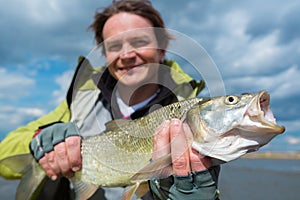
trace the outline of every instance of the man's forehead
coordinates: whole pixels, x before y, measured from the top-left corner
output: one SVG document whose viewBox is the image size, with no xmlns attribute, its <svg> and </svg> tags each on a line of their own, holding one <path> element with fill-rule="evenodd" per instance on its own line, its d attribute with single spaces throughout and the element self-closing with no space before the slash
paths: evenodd
<svg viewBox="0 0 300 200">
<path fill-rule="evenodd" d="M 128 31 L 123 32 L 105 39 L 105 42 L 118 41 L 122 40 L 121 41 L 129 39 L 140 38 L 142 38 L 155 39 L 155 35 L 153 29 L 154 28 L 150 28 L 144 29 L 144 28 L 142 29 L 136 29 Z"/>
</svg>

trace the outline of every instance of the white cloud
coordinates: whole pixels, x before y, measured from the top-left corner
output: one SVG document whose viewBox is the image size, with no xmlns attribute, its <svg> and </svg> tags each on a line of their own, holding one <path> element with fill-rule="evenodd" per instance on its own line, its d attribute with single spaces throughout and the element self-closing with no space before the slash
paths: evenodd
<svg viewBox="0 0 300 200">
<path fill-rule="evenodd" d="M 10 3 L 1 9 L 4 14 L 9 16 L 13 19 L 19 19 L 23 18 L 24 22 L 26 22 L 30 21 L 30 23 L 34 24 L 38 24 L 44 26 L 48 26 L 49 24 L 53 24 L 58 22 L 62 20 L 64 15 L 64 13 L 61 6 L 60 6 L 58 1 L 54 0 L 43 2 L 37 0 L 23 1 L 13 2 L 17 0 L 12 0 Z M 9 13 L 5 10 L 8 10 L 13 11 Z M 9 9 L 6 8 L 8 7 Z"/>
<path fill-rule="evenodd" d="M 299 95 L 300 93 L 300 70 L 298 66 L 295 65 L 290 67 L 289 68 L 275 76 L 275 79 L 269 80 L 272 81 L 274 83 L 276 83 L 276 88 L 274 88 L 274 90 L 273 95 L 278 98 L 280 98 L 290 96 Z"/>
<path fill-rule="evenodd" d="M 247 72 L 249 74 L 254 74 L 263 73 L 270 70 L 267 67 L 271 66 L 269 65 L 274 62 L 274 58 L 277 58 L 280 54 L 280 47 L 276 45 L 277 38 L 276 33 L 272 34 L 268 35 L 265 37 L 254 40 L 250 40 L 245 42 L 244 44 L 244 48 L 240 49 L 241 48 L 236 48 L 236 52 L 237 51 L 241 52 L 240 57 L 236 57 L 236 59 L 233 63 L 232 68 L 233 66 L 233 70 L 237 70 L 248 69 Z"/>
<path fill-rule="evenodd" d="M 225 48 L 232 47 L 233 44 L 238 45 L 240 44 L 244 44 L 245 42 L 249 40 L 249 36 L 246 35 L 245 32 L 246 27 L 249 20 L 248 18 L 250 18 L 244 12 L 240 11 L 236 10 L 238 11 L 234 11 L 227 13 L 225 13 L 220 20 L 220 23 L 222 26 L 218 28 L 221 29 L 223 34 L 218 36 L 221 38 L 217 38 L 216 49 L 221 48 Z M 235 43 L 232 43 L 232 41 L 235 41 Z M 216 20 L 215 23 L 217 22 Z"/>
<path fill-rule="evenodd" d="M 30 88 L 34 87 L 35 83 L 35 80 L 18 73 L 19 72 L 11 72 L 3 68 L 0 68 L 0 96 L 0 100 L 17 100 L 21 98 L 30 94 Z"/>
<path fill-rule="evenodd" d="M 298 66 L 294 65 L 281 72 L 277 74 L 268 75 L 262 76 L 245 76 L 241 75 L 240 77 L 235 78 L 231 78 L 226 81 L 225 82 L 226 87 L 233 88 L 243 92 L 250 92 L 246 90 L 256 91 L 260 90 L 265 89 L 269 90 L 272 94 L 273 97 L 278 98 L 286 98 L 287 96 L 300 94 L 300 70 Z"/>
<path fill-rule="evenodd" d="M 36 119 L 41 116 L 45 115 L 47 111 L 46 110 L 32 107 L 32 108 L 27 107 L 23 107 L 19 108 L 11 106 L 0 106 L 0 123 L 1 131 L 9 131 L 16 128 L 21 125 L 24 125 L 30 121 Z"/>
<path fill-rule="evenodd" d="M 38 0 L 21 1 L 19 0 L 12 0 L 0 9 L 2 13 L 14 20 L 15 19 L 23 19 L 25 23 L 29 23 L 33 25 L 38 25 L 42 27 L 56 26 L 62 23 L 64 23 L 72 17 L 80 18 L 79 12 L 83 7 L 87 8 L 88 5 L 91 8 L 97 4 L 97 2 L 93 3 L 84 3 L 78 0 L 68 1 L 52 0 L 43 2 Z M 97 5 L 102 5 L 99 1 Z M 83 13 L 87 10 L 82 10 Z M 95 10 L 97 7 L 94 7 Z M 69 10 L 69 12 L 65 11 Z"/>
<path fill-rule="evenodd" d="M 243 14 L 235 13 L 234 16 L 231 16 L 233 20 L 232 24 L 226 24 L 225 30 L 225 34 L 221 35 L 216 39 L 215 50 L 218 56 L 217 62 L 223 74 L 227 77 L 231 76 L 250 75 L 257 75 L 269 73 L 271 71 L 275 71 L 278 67 L 282 69 L 286 65 L 283 61 L 292 48 L 279 46 L 277 43 L 279 39 L 279 35 L 277 31 L 274 31 L 264 36 L 256 38 L 251 38 L 245 31 L 247 24 L 246 18 Z M 284 65 L 278 66 L 282 62 Z M 239 19 L 242 18 L 243 20 Z"/>
<path fill-rule="evenodd" d="M 74 57 L 88 52 L 94 44 L 93 41 L 92 32 L 87 32 L 88 27 L 92 21 L 94 16 L 95 10 L 108 2 L 96 1 L 84 2 L 76 0 L 72 1 L 64 1 L 54 0 L 43 2 L 36 0 L 21 1 L 19 0 L 13 0 L 0 8 L 1 17 L 0 22 L 1 27 L 0 52 L 3 57 L 0 64 L 5 68 L 7 63 L 12 64 L 26 64 L 32 59 L 49 59 L 58 56 L 66 60 L 73 60 Z"/>
<path fill-rule="evenodd" d="M 295 120 L 284 121 L 280 121 L 277 123 L 282 124 L 287 128 L 285 129 L 290 132 L 295 132 L 299 131 L 299 137 L 300 135 L 300 119 L 293 119 Z"/>
<path fill-rule="evenodd" d="M 300 144 L 300 137 L 295 137 L 289 136 L 285 138 L 288 143 L 292 145 L 295 145 Z"/>
</svg>

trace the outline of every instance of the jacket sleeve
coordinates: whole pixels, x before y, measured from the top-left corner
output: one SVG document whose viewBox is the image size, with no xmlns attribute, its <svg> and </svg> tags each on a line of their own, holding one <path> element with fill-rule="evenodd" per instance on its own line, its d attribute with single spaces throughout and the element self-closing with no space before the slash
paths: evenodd
<svg viewBox="0 0 300 200">
<path fill-rule="evenodd" d="M 177 176 L 172 176 L 165 179 L 157 180 L 150 181 L 150 189 L 155 200 L 160 200 L 164 199 L 177 200 L 182 200 L 180 199 L 191 200 L 197 199 L 202 200 L 219 200 L 219 191 L 217 186 L 218 184 L 218 177 L 220 169 L 220 166 L 216 166 L 206 170 L 199 172 L 192 173 L 188 176 L 181 177 Z"/>
<path fill-rule="evenodd" d="M 22 154 L 30 153 L 29 144 L 36 130 L 41 126 L 58 121 L 66 122 L 70 120 L 70 113 L 69 108 L 66 101 L 64 101 L 56 107 L 56 109 L 44 116 L 36 120 L 29 123 L 25 126 L 20 127 L 13 131 L 9 133 L 0 144 L 0 160 L 12 156 Z M 0 176 L 9 179 L 16 179 L 21 178 L 21 175 L 15 173 L 11 170 L 5 166 L 0 164 Z"/>
</svg>

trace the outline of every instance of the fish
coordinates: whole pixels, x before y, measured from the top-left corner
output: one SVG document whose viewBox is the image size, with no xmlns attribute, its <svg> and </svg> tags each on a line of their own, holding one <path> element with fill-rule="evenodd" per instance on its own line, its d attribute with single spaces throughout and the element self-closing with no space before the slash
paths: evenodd
<svg viewBox="0 0 300 200">
<path fill-rule="evenodd" d="M 82 169 L 76 173 L 70 180 L 74 187 L 77 200 L 88 199 L 100 187 L 125 187 L 122 199 L 131 199 L 135 194 L 138 198 L 146 193 L 148 189 L 147 181 L 162 178 L 172 175 L 171 158 L 170 154 L 154 161 L 152 160 L 153 138 L 156 129 L 166 120 L 176 118 L 180 119 L 189 126 L 193 134 L 192 147 L 203 155 L 211 157 L 213 165 L 217 165 L 235 160 L 246 154 L 257 150 L 268 143 L 276 136 L 284 132 L 286 127 L 278 125 L 270 107 L 270 95 L 265 89 L 256 93 L 246 93 L 239 95 L 232 95 L 207 98 L 193 98 L 180 101 L 160 108 L 139 119 L 131 120 L 114 120 L 106 123 L 106 130 L 95 136 L 86 137 L 82 139 Z M 16 199 L 34 199 L 46 176 L 42 169 L 30 154 L 14 156 L 1 160 L 0 163 L 23 175 L 16 193 Z"/>
</svg>

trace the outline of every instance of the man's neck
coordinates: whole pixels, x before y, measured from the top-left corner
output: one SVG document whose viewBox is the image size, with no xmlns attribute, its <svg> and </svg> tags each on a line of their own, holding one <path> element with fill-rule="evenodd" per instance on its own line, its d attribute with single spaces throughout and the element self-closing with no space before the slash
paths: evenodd
<svg viewBox="0 0 300 200">
<path fill-rule="evenodd" d="M 139 88 L 126 86 L 124 85 L 118 85 L 118 89 L 120 96 L 124 103 L 125 103 L 129 106 L 131 106 L 137 104 L 146 100 L 156 93 L 158 89 L 158 85 L 156 84 L 148 84 L 140 87 Z"/>
</svg>

